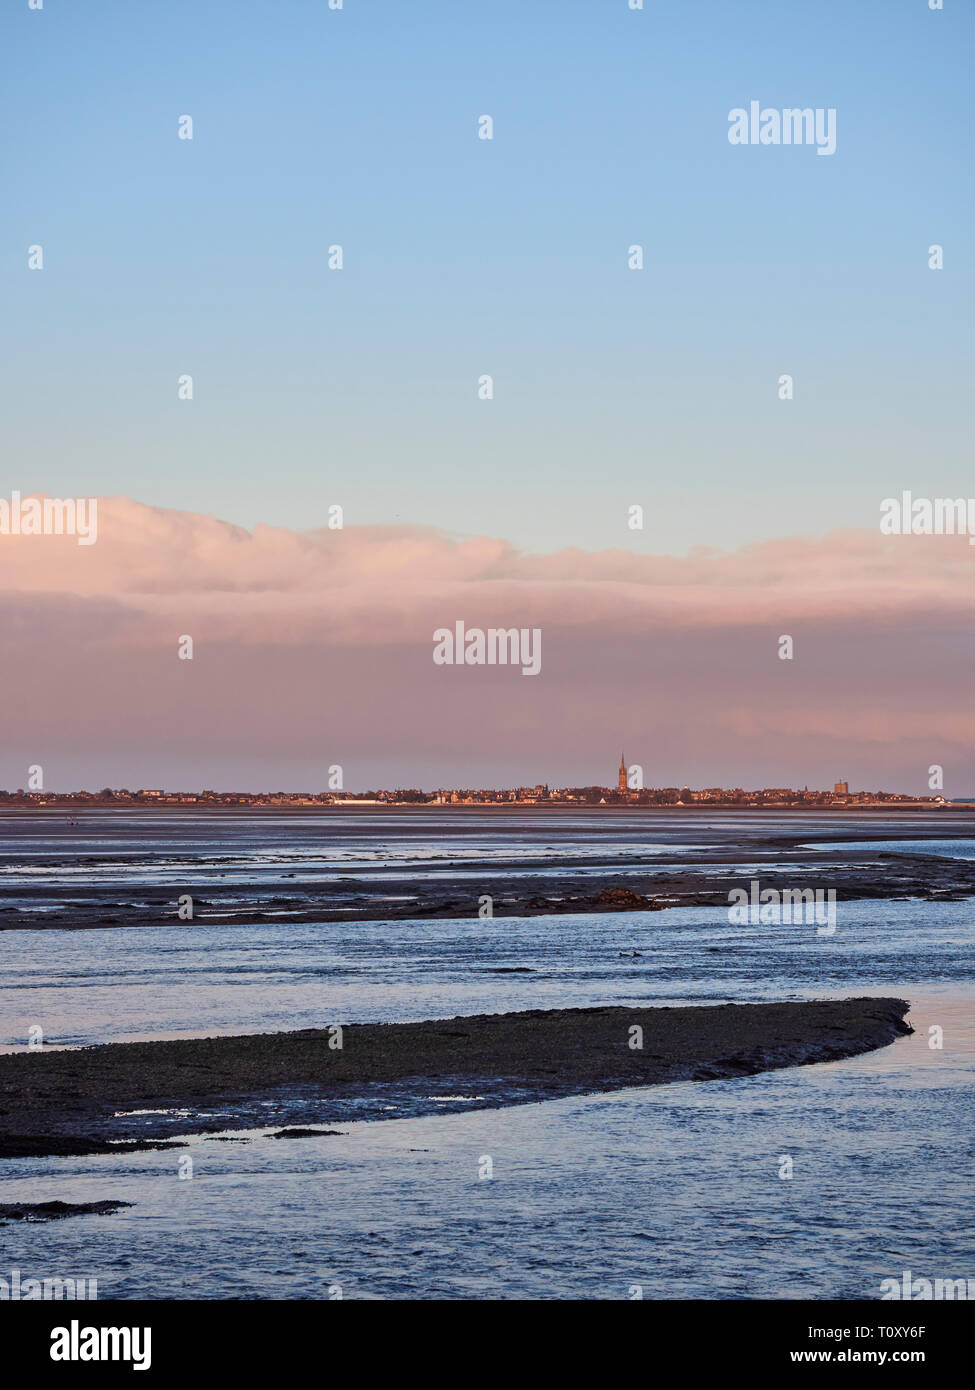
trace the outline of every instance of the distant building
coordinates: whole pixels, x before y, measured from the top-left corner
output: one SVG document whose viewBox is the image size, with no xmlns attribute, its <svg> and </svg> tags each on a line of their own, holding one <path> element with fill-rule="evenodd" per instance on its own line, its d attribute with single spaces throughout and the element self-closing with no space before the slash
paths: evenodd
<svg viewBox="0 0 975 1390">
<path fill-rule="evenodd" d="M 621 751 L 621 761 L 618 774 L 618 790 L 624 794 L 628 789 L 627 780 L 627 774 L 624 755 Z"/>
<path fill-rule="evenodd" d="M 845 796 L 849 795 L 849 791 L 848 782 L 844 781 L 834 784 L 834 795 L 841 796 Z"/>
</svg>

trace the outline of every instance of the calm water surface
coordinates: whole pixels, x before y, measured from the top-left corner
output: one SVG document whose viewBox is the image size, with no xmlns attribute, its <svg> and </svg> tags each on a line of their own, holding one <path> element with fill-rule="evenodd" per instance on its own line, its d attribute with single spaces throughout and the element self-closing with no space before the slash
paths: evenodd
<svg viewBox="0 0 975 1390">
<path fill-rule="evenodd" d="M 194 1135 L 178 1150 L 112 1157 L 7 1161 L 0 1171 L 0 1201 L 121 1199 L 134 1204 L 112 1216 L 0 1227 L 0 1275 L 97 1277 L 103 1298 L 324 1298 L 337 1285 L 348 1298 L 627 1298 L 638 1284 L 646 1297 L 878 1297 L 881 1280 L 907 1270 L 930 1277 L 975 1277 L 975 1241 L 972 1237 L 975 906 L 969 903 L 840 902 L 836 936 L 818 938 L 813 927 L 732 927 L 716 908 L 549 918 L 229 927 L 168 923 L 129 929 L 0 932 L 0 1041 L 17 1046 L 36 1023 L 53 1043 L 80 1044 L 130 1037 L 268 1030 L 566 1005 L 743 1001 L 885 993 L 909 998 L 915 1034 L 862 1058 L 726 1081 L 682 1084 L 481 1111 L 475 1095 L 444 1097 L 442 1114 L 343 1124 L 340 1138 L 225 1142 Z M 109 850 L 151 880 L 144 849 L 119 831 Z M 186 1153 L 193 1158 L 193 1180 L 179 1180 L 176 1162 Z M 670 829 L 656 823 L 646 837 L 666 846 Z M 933 1025 L 945 1030 L 942 1049 L 928 1046 Z M 341 852 L 362 856 L 377 847 L 351 844 Z M 632 842 L 633 826 L 621 824 L 619 844 Z M 792 1160 L 792 1179 L 779 1177 L 785 1157 Z M 488 1157 L 494 1177 L 478 1179 Z"/>
</svg>

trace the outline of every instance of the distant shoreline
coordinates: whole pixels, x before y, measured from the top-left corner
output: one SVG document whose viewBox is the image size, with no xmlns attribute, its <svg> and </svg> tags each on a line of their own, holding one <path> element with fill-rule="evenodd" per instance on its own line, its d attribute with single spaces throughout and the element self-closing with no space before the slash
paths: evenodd
<svg viewBox="0 0 975 1390">
<path fill-rule="evenodd" d="M 128 812 L 150 811 L 155 814 L 198 812 L 213 813 L 333 814 L 345 811 L 360 811 L 364 813 L 404 812 L 408 814 L 437 812 L 468 813 L 479 811 L 510 811 L 575 813 L 579 812 L 618 813 L 682 813 L 712 815 L 717 813 L 754 814 L 811 814 L 852 815 L 915 811 L 922 811 L 943 816 L 975 816 L 975 804 L 936 804 L 924 802 L 881 802 L 855 805 L 811 804 L 802 806 L 791 804 L 742 805 L 718 802 L 686 804 L 608 804 L 554 801 L 457 803 L 395 803 L 353 802 L 291 805 L 242 803 L 237 804 L 187 803 L 65 801 L 56 804 L 42 803 L 0 802 L 0 816 L 5 812 L 59 813 L 90 810 Z"/>
<path fill-rule="evenodd" d="M 455 1017 L 414 1023 L 348 1025 L 296 1032 L 104 1045 L 46 1054 L 43 1049 L 0 1057 L 0 1157 L 89 1154 L 168 1146 L 174 1136 L 260 1128 L 278 1131 L 283 1124 L 324 1125 L 410 1113 L 445 1113 L 443 1101 L 458 1109 L 487 1108 L 657 1084 L 738 1078 L 764 1071 L 842 1059 L 885 1046 L 914 1030 L 904 1021 L 910 1005 L 903 999 L 862 997 L 842 1000 L 679 1007 L 598 1007 Z"/>
</svg>

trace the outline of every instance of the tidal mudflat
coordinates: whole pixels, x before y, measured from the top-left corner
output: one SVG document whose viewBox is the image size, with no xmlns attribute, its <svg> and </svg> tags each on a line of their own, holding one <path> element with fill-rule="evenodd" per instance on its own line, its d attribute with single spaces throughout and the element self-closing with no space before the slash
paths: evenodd
<svg viewBox="0 0 975 1390">
<path fill-rule="evenodd" d="M 623 1088 L 744 1076 L 777 1068 L 835 1060 L 885 1045 L 913 1030 L 903 1021 L 910 1005 L 904 1000 L 871 997 L 841 1000 L 672 1008 L 600 1007 L 468 1016 L 413 1023 L 351 1025 L 288 1033 L 110 1044 L 76 1050 L 32 1051 L 0 1057 L 0 1158 L 101 1152 L 117 1141 L 145 1148 L 173 1133 L 174 1117 L 182 1134 L 228 1129 L 260 1125 L 269 1099 L 322 1119 L 376 1116 L 410 1095 L 414 1114 L 439 1112 L 429 1092 L 474 1089 L 486 1108 Z"/>
</svg>

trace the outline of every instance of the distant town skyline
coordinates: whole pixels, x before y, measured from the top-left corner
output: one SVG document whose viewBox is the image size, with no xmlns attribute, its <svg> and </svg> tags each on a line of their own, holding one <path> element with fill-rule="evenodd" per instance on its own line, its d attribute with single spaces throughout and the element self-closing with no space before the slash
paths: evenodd
<svg viewBox="0 0 975 1390">
<path fill-rule="evenodd" d="M 633 764 L 628 769 L 621 758 L 616 787 L 600 785 L 552 787 L 544 783 L 506 788 L 376 788 L 360 791 L 347 790 L 254 792 L 205 789 L 199 792 L 177 791 L 164 788 L 102 788 L 97 791 L 81 790 L 64 793 L 0 789 L 0 805 L 49 806 L 65 805 L 212 806 L 334 806 L 368 804 L 449 806 L 462 805 L 570 805 L 683 806 L 706 805 L 729 807 L 858 807 L 899 804 L 939 806 L 950 805 L 941 793 L 919 797 L 896 792 L 872 791 L 849 792 L 848 782 L 834 783 L 833 791 L 782 787 L 747 790 L 743 788 L 631 787 L 626 778 L 634 774 Z"/>
</svg>

